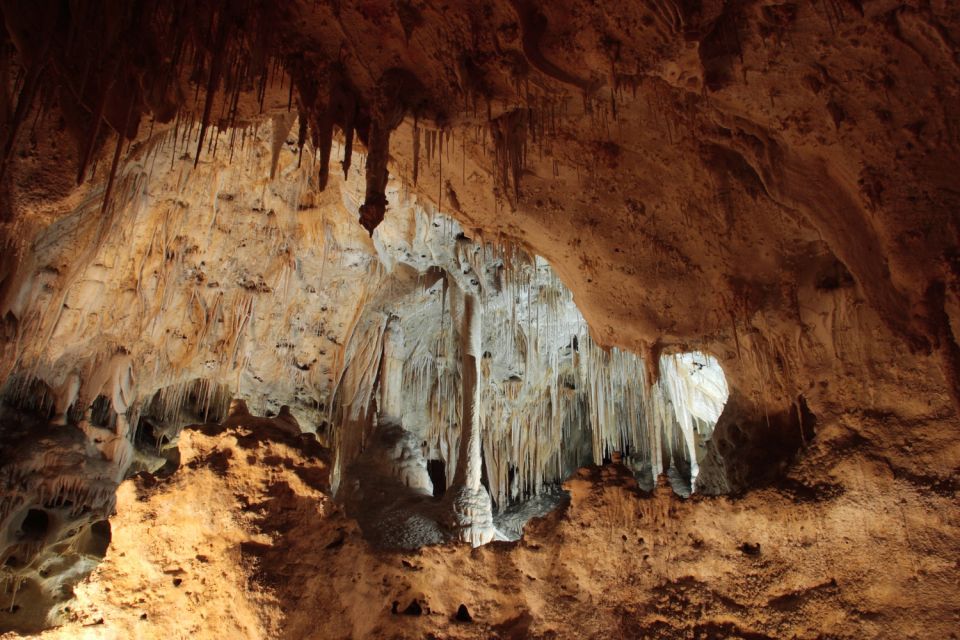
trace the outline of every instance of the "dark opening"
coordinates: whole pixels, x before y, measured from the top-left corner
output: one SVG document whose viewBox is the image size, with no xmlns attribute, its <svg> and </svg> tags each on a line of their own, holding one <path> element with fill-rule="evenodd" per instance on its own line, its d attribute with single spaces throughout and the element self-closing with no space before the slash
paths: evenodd
<svg viewBox="0 0 960 640">
<path fill-rule="evenodd" d="M 728 415 L 727 420 L 722 418 L 711 440 L 718 455 L 725 461 L 722 470 L 723 482 L 717 485 L 704 471 L 710 472 L 709 466 L 701 465 L 701 475 L 698 479 L 698 489 L 708 494 L 728 491 L 739 492 L 776 483 L 799 499 L 808 499 L 807 493 L 810 488 L 786 477 L 786 473 L 800 451 L 808 447 L 815 437 L 817 419 L 801 394 L 793 404 L 781 411 L 760 416 L 746 414 L 745 419 L 735 419 Z M 827 483 L 821 483 L 816 491 L 820 493 L 834 491 Z"/>
<path fill-rule="evenodd" d="M 21 534 L 24 539 L 37 541 L 42 540 L 46 537 L 49 525 L 49 517 L 45 511 L 38 509 L 30 509 L 23 521 L 20 528 Z"/>
<path fill-rule="evenodd" d="M 427 461 L 427 468 L 428 474 L 433 484 L 433 493 L 434 497 L 440 497 L 444 495 L 446 488 L 445 464 L 443 460 L 436 459 L 432 459 Z"/>
<path fill-rule="evenodd" d="M 490 486 L 488 473 L 485 458 L 481 449 L 481 483 L 483 487 L 487 489 L 488 493 L 493 493 L 490 490 Z"/>
<path fill-rule="evenodd" d="M 95 426 L 107 428 L 113 428 L 115 421 L 115 415 L 113 411 L 112 403 L 110 399 L 103 395 L 99 395 L 94 401 L 91 407 L 90 418 L 90 422 Z"/>
<path fill-rule="evenodd" d="M 108 520 L 101 520 L 92 524 L 89 531 L 89 539 L 85 549 L 87 553 L 101 558 L 104 557 L 111 541 L 112 537 L 111 527 Z"/>
<path fill-rule="evenodd" d="M 457 611 L 455 615 L 455 619 L 460 622 L 469 623 L 473 621 L 473 619 L 468 610 L 465 604 L 460 604 Z"/>
</svg>

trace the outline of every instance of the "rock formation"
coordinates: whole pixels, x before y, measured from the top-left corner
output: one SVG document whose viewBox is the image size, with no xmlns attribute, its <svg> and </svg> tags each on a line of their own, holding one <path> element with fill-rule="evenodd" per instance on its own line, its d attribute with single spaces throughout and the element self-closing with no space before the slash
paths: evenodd
<svg viewBox="0 0 960 640">
<path fill-rule="evenodd" d="M 96 623 L 129 634 L 167 623 L 155 607 L 187 608 L 183 623 L 208 631 L 200 589 L 175 598 L 159 586 L 135 622 L 130 590 L 141 590 L 176 550 L 161 539 L 138 569 L 111 552 L 137 554 L 129 536 L 173 499 L 199 505 L 213 495 L 224 518 L 275 498 L 306 517 L 315 503 L 313 545 L 289 538 L 295 524 L 270 511 L 260 522 L 244 519 L 225 556 L 192 563 L 222 599 L 238 601 L 236 635 L 308 637 L 294 603 L 311 605 L 324 570 L 295 574 L 300 592 L 279 583 L 289 563 L 329 564 L 342 622 L 324 625 L 321 635 L 529 636 L 680 635 L 903 637 L 923 633 L 946 636 L 956 627 L 958 422 L 960 406 L 960 281 L 958 208 L 960 12 L 949 2 L 715 0 L 692 2 L 387 1 L 144 0 L 131 3 L 0 2 L 0 142 L 0 597 L 0 630 Z M 423 580 L 393 581 L 386 566 L 400 556 L 413 574 L 429 560 Z M 473 589 L 456 571 L 471 547 L 498 541 L 473 552 Z M 376 596 L 384 612 L 363 620 L 356 607 Z M 420 612 L 395 629 L 391 610 Z M 338 548 L 369 570 L 354 576 Z M 203 568 L 210 563 L 230 576 L 228 587 Z M 496 567 L 513 564 L 526 576 L 499 575 Z"/>
</svg>

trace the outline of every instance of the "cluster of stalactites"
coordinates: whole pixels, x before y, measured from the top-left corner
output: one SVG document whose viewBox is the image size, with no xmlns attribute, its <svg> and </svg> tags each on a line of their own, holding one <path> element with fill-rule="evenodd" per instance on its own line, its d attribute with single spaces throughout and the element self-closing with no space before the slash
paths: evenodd
<svg viewBox="0 0 960 640">
<path fill-rule="evenodd" d="M 138 152 L 131 140 L 152 138 L 154 129 L 168 130 L 195 167 L 203 160 L 216 160 L 218 152 L 231 163 L 248 124 L 264 119 L 265 112 L 284 123 L 284 139 L 295 119 L 299 120 L 297 143 L 301 153 L 309 141 L 320 161 L 317 184 L 321 191 L 327 184 L 334 127 L 340 128 L 344 139 L 342 165 L 345 175 L 349 172 L 355 134 L 366 147 L 366 194 L 360 210 L 360 222 L 371 234 L 385 216 L 390 136 L 407 115 L 430 115 L 435 122 L 445 118 L 430 107 L 426 90 L 412 72 L 398 67 L 386 69 L 366 93 L 354 86 L 342 61 L 317 61 L 279 54 L 277 25 L 283 20 L 283 10 L 274 3 L 246 0 L 199 3 L 174 3 L 150 0 L 114 10 L 90 3 L 74 6 L 47 0 L 11 13 L 0 31 L 3 82 L 13 87 L 13 94 L 2 110 L 8 115 L 0 125 L 0 179 L 7 172 L 28 123 L 33 122 L 32 139 L 39 130 L 49 130 L 48 111 L 59 102 L 63 122 L 80 141 L 76 172 L 78 185 L 87 179 L 104 154 L 108 171 L 99 204 L 102 214 L 112 205 L 121 168 Z M 107 155 L 101 151 L 109 137 L 117 139 Z M 284 97 L 287 114 L 279 114 Z"/>
<path fill-rule="evenodd" d="M 152 424 L 152 434 L 156 439 L 165 438 L 169 441 L 174 439 L 185 426 L 196 423 L 217 422 L 226 416 L 233 394 L 229 388 L 210 379 L 200 378 L 175 383 L 160 389 L 142 407 L 142 416 Z"/>
<path fill-rule="evenodd" d="M 490 489 L 499 506 L 541 493 L 545 487 L 561 482 L 578 466 L 589 463 L 600 464 L 618 454 L 641 478 L 644 485 L 653 485 L 658 475 L 672 469 L 676 487 L 682 494 L 692 490 L 699 470 L 698 463 L 700 444 L 710 436 L 727 396 L 723 374 L 714 358 L 697 352 L 661 356 L 661 378 L 651 386 L 646 381 L 647 371 L 641 356 L 616 349 L 606 351 L 594 344 L 585 328 L 581 333 L 571 335 L 559 358 L 535 358 L 523 378 L 501 381 L 485 380 L 482 411 L 484 418 L 484 450 Z"/>
<path fill-rule="evenodd" d="M 649 384 L 645 364 L 639 356 L 616 349 L 604 351 L 587 338 L 580 362 L 580 374 L 588 392 L 594 463 L 617 452 L 651 484 L 665 471 L 672 469 L 676 488 L 682 492 L 692 491 L 699 471 L 700 448 L 704 440 L 709 438 L 722 410 L 728 394 L 722 370 L 714 357 L 697 352 L 662 355 L 659 363 L 660 377 L 653 385 Z"/>
<path fill-rule="evenodd" d="M 678 492 L 690 492 L 697 476 L 699 444 L 709 436 L 728 395 L 722 371 L 714 358 L 700 353 L 661 355 L 659 380 L 648 381 L 648 368 L 640 356 L 617 349 L 604 350 L 591 340 L 589 330 L 571 295 L 547 263 L 515 247 L 476 243 L 473 250 L 458 249 L 480 282 L 483 324 L 480 390 L 480 417 L 485 483 L 500 509 L 558 483 L 582 464 L 601 463 L 617 453 L 651 486 L 658 475 L 670 469 Z M 350 405 L 340 430 L 352 429 L 353 435 L 344 433 L 339 459 L 347 463 L 359 453 L 381 410 L 420 438 L 426 458 L 443 460 L 448 486 L 459 467 L 460 434 L 463 371 L 458 336 L 460 328 L 451 314 L 450 288 L 458 286 L 452 278 L 442 275 L 423 279 L 423 289 L 392 297 L 377 311 L 369 314 L 348 348 L 347 377 L 339 391 L 343 405 Z M 465 243 L 459 225 L 439 216 L 417 216 L 417 235 L 434 257 L 444 255 L 443 246 Z M 355 423 L 365 412 L 373 412 L 359 429 Z M 391 393 L 380 388 L 384 383 L 395 388 Z"/>
</svg>

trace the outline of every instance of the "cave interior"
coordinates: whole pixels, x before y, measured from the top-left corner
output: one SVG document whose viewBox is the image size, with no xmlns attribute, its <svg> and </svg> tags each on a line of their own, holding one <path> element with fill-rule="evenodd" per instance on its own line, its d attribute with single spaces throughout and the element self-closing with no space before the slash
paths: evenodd
<svg viewBox="0 0 960 640">
<path fill-rule="evenodd" d="M 2 0 L 0 12 L 0 629 L 1 637 L 90 638 L 957 638 L 960 627 L 960 438 L 960 8 L 952 2 L 721 0 L 447 0 Z"/>
</svg>

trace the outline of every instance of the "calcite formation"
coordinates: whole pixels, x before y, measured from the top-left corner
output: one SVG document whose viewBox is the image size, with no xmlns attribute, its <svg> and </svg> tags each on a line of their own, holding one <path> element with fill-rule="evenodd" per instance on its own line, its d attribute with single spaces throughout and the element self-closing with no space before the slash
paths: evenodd
<svg viewBox="0 0 960 640">
<path fill-rule="evenodd" d="M 716 0 L 436 2 L 432 0 L 297 1 L 235 0 L 104 2 L 0 2 L 0 422 L 0 588 L 9 599 L 0 627 L 28 631 L 67 620 L 73 589 L 142 585 L 107 555 L 108 572 L 79 584 L 104 552 L 116 496 L 163 500 L 162 478 L 203 477 L 206 498 L 229 486 L 261 495 L 260 469 L 233 457 L 232 437 L 254 445 L 261 430 L 324 451 L 324 481 L 293 492 L 325 507 L 317 529 L 327 532 L 330 498 L 347 514 L 323 554 L 344 546 L 372 567 L 360 591 L 332 579 L 351 598 L 334 612 L 352 611 L 333 635 L 391 635 L 386 616 L 364 620 L 351 608 L 383 585 L 384 612 L 421 620 L 396 635 L 598 635 L 588 604 L 608 591 L 575 567 L 597 565 L 605 578 L 667 597 L 640 612 L 626 599 L 595 617 L 629 635 L 910 636 L 926 618 L 930 633 L 949 634 L 956 582 L 960 300 L 957 196 L 960 13 L 952 2 Z M 381 555 L 455 541 L 479 544 L 511 540 L 473 553 L 490 564 L 474 575 L 511 593 L 455 603 L 426 586 L 418 596 L 391 583 Z M 283 629 L 268 594 L 299 600 L 302 595 L 266 583 L 236 632 L 254 637 Z M 658 556 L 637 541 L 659 582 L 650 584 L 627 542 L 655 539 L 641 520 L 698 550 L 680 553 L 657 533 Z M 241 557 L 285 564 L 246 522 Z M 506 548 L 542 589 L 495 575 Z M 313 467 L 290 448 L 252 461 L 279 469 Z M 522 546 L 553 547 L 571 568 L 546 570 Z M 698 628 L 648 617 L 689 616 L 700 605 L 723 609 Z M 588 586 L 570 618 L 554 596 L 579 579 Z M 434 551 L 431 576 L 449 579 L 461 551 Z M 213 440 L 199 457 L 190 449 L 193 424 Z M 569 543 L 595 516 L 604 533 L 584 533 L 582 554 Z M 430 600 L 456 620 L 471 630 L 435 622 Z M 676 575 L 668 558 L 690 558 L 693 576 Z M 797 550 L 809 547 L 831 560 L 830 571 Z M 897 553 L 906 560 L 884 577 L 876 569 Z M 219 497 L 218 514 L 252 506 Z M 746 595 L 752 579 L 766 584 L 761 601 Z M 690 584 L 716 595 L 693 602 Z M 627 564 L 622 577 L 606 565 L 611 557 Z"/>
<path fill-rule="evenodd" d="M 92 455 L 112 468 L 108 495 L 127 474 L 176 467 L 176 439 L 186 423 L 250 416 L 248 404 L 287 423 L 291 432 L 313 431 L 334 450 L 333 489 L 345 478 L 352 484 L 341 498 L 378 545 L 412 547 L 454 538 L 476 545 L 520 535 L 522 504 L 548 494 L 582 464 L 597 463 L 623 451 L 644 484 L 669 471 L 679 492 L 688 495 L 695 487 L 699 461 L 728 394 L 717 360 L 704 354 L 661 355 L 658 380 L 650 380 L 642 357 L 597 346 L 570 293 L 545 261 L 514 245 L 467 238 L 460 224 L 422 204 L 397 182 L 389 192 L 392 215 L 372 241 L 358 230 L 353 213 L 364 180 L 358 171 L 331 178 L 323 200 L 314 195 L 313 158 L 293 143 L 274 146 L 297 123 L 278 118 L 249 137 L 248 150 L 232 162 L 195 167 L 189 158 L 174 158 L 170 133 L 153 141 L 117 176 L 124 200 L 108 229 L 87 217 L 85 203 L 32 242 L 11 291 L 9 313 L 22 320 L 21 339 L 8 346 L 17 381 L 8 402 L 25 410 L 23 399 L 38 391 L 49 396 L 50 428 L 82 431 Z M 400 510 L 372 494 L 421 493 Z M 96 512 L 105 520 L 112 507 L 99 493 Z M 19 526 L 19 510 L 4 521 L 12 532 Z M 427 472 L 428 461 L 445 469 L 435 480 Z M 229 235 L 240 238 L 237 250 L 225 255 Z M 396 437 L 406 446 L 371 446 Z M 94 523 L 67 519 L 82 530 Z M 496 513 L 511 521 L 498 529 Z M 50 281 L 53 272 L 68 274 L 63 280 Z M 9 582 L 28 575 L 16 569 Z M 402 522 L 385 531 L 389 518 Z"/>
<path fill-rule="evenodd" d="M 79 428 L 65 428 L 24 419 L 22 415 L 4 411 L 3 474 L 0 487 L 0 561 L 3 567 L 4 589 L 4 611 L 7 617 L 24 623 L 13 622 L 16 627 L 35 630 L 43 627 L 49 609 L 72 596 L 72 589 L 103 557 L 110 539 L 109 517 L 114 513 L 116 491 L 123 474 L 123 461 L 109 458 L 117 446 L 108 446 L 106 456 L 102 446 L 117 439 L 110 431 L 82 422 Z"/>
</svg>

